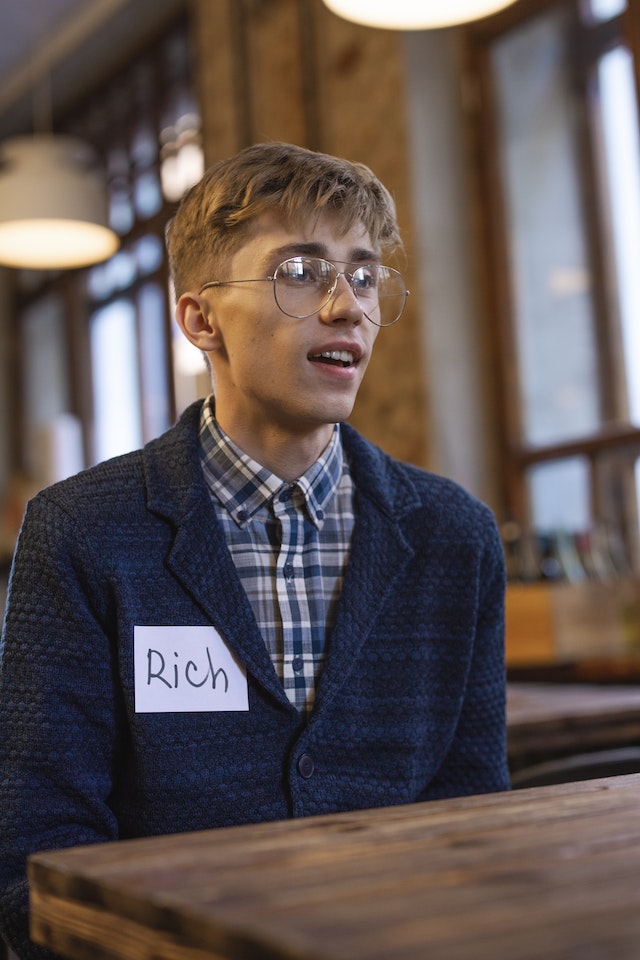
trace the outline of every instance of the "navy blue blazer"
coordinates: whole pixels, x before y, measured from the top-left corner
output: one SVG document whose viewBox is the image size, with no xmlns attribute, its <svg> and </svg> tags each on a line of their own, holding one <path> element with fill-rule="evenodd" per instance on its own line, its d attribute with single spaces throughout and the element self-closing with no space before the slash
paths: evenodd
<svg viewBox="0 0 640 960">
<path fill-rule="evenodd" d="M 305 721 L 291 705 L 274 670 L 216 518 L 198 461 L 199 404 L 193 405 L 170 431 L 138 452 L 111 460 L 43 491 L 29 504 L 14 561 L 3 641 L 0 681 L 0 905 L 4 935 L 27 957 L 25 856 L 38 849 L 395 804 L 507 789 L 503 641 L 504 563 L 499 536 L 490 510 L 452 482 L 391 459 L 345 424 L 340 428 L 356 491 L 356 522 L 343 590 L 313 711 Z M 212 627 L 246 676 L 247 710 L 135 712 L 134 626 Z"/>
</svg>

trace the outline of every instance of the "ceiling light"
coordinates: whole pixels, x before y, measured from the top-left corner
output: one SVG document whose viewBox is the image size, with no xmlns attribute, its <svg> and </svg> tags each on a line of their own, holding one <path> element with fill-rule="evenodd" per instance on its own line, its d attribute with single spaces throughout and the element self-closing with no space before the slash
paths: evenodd
<svg viewBox="0 0 640 960">
<path fill-rule="evenodd" d="M 58 135 L 38 133 L 33 135 L 9 139 L 0 144 L 0 263 L 7 266 L 37 269 L 60 269 L 84 266 L 107 259 L 119 248 L 118 236 L 108 227 L 108 211 L 106 191 L 96 166 L 93 152 L 87 144 L 74 138 Z"/>
<path fill-rule="evenodd" d="M 368 26 L 391 29 L 406 30 L 419 30 L 452 26 L 478 19 L 497 12 L 511 5 L 516 0 L 324 0 L 326 6 L 334 13 L 348 20 Z"/>
</svg>

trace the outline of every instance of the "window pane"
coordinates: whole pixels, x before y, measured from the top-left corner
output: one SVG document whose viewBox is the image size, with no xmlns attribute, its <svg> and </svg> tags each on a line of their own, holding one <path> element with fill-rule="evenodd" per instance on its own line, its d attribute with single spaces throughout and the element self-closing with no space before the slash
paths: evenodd
<svg viewBox="0 0 640 960">
<path fill-rule="evenodd" d="M 494 45 L 493 62 L 496 80 L 500 149 L 507 214 L 507 240 L 511 258 L 512 296 L 524 441 L 541 444 L 583 435 L 596 429 L 600 420 L 597 352 L 584 219 L 581 206 L 579 150 L 575 126 L 576 112 L 567 75 L 566 28 L 562 12 L 536 19 L 502 38 Z"/>
<path fill-rule="evenodd" d="M 126 300 L 118 300 L 98 311 L 92 316 L 90 332 L 94 409 L 94 453 L 96 462 L 140 447 L 142 440 L 139 380 L 136 337 L 136 320 L 134 306 Z"/>
<path fill-rule="evenodd" d="M 627 8 L 627 4 L 626 0 L 591 0 L 591 12 L 594 18 L 598 20 L 608 20 L 622 13 Z"/>
<path fill-rule="evenodd" d="M 109 221 L 111 226 L 118 234 L 123 235 L 127 233 L 132 227 L 134 223 L 134 212 L 128 186 L 121 183 L 113 182 L 111 189 L 109 215 Z"/>
<path fill-rule="evenodd" d="M 151 234 L 144 236 L 137 241 L 135 245 L 135 254 L 138 271 L 141 276 L 145 276 L 160 269 L 163 263 L 164 253 L 164 247 L 158 236 Z"/>
<path fill-rule="evenodd" d="M 125 289 L 135 282 L 137 271 L 136 259 L 128 249 L 123 248 L 108 260 L 94 267 L 89 271 L 88 280 L 88 290 L 93 300 L 104 300 Z"/>
<path fill-rule="evenodd" d="M 69 379 L 67 365 L 64 302 L 58 297 L 51 295 L 37 301 L 24 314 L 21 326 L 21 354 L 24 359 L 24 407 L 27 432 L 25 439 L 25 465 L 32 479 L 40 485 L 47 485 L 79 471 L 84 466 L 81 424 L 70 412 Z"/>
<path fill-rule="evenodd" d="M 139 325 L 140 335 L 140 361 L 142 380 L 142 395 L 144 430 L 144 440 L 146 441 L 156 437 L 170 426 L 170 395 L 167 372 L 166 338 L 165 325 L 166 306 L 159 285 L 149 283 L 142 287 L 138 296 Z"/>
<path fill-rule="evenodd" d="M 144 172 L 137 177 L 134 184 L 134 196 L 136 212 L 141 219 L 148 219 L 160 211 L 162 207 L 162 195 L 159 178 L 155 170 Z"/>
<path fill-rule="evenodd" d="M 640 424 L 640 274 L 638 262 L 640 247 L 640 142 L 632 57 L 627 49 L 619 46 L 603 57 L 599 64 L 602 125 L 606 162 L 606 177 L 610 204 L 618 298 L 622 331 L 628 398 L 628 418 L 636 424 Z"/>
<path fill-rule="evenodd" d="M 132 161 L 137 168 L 143 169 L 154 165 L 157 157 L 158 149 L 158 145 L 156 133 L 147 116 L 143 115 L 139 120 L 139 125 L 132 138 L 130 153 Z"/>
<path fill-rule="evenodd" d="M 579 457 L 538 465 L 531 468 L 528 475 L 532 522 L 534 529 L 544 532 L 563 531 L 574 533 L 588 530 L 591 526 L 589 486 L 589 472 L 586 460 Z"/>
<path fill-rule="evenodd" d="M 161 155 L 161 175 L 163 192 L 166 199 L 172 202 L 179 200 L 187 189 L 198 181 L 204 173 L 204 155 L 201 141 L 199 116 L 194 113 L 188 112 L 178 117 L 176 122 L 165 126 L 160 135 L 163 143 Z"/>
<path fill-rule="evenodd" d="M 38 301 L 26 311 L 21 326 L 21 353 L 24 358 L 25 413 L 28 425 L 37 427 L 42 426 L 53 416 L 68 410 L 69 401 L 65 335 L 62 300 L 55 296 L 49 296 Z"/>
</svg>

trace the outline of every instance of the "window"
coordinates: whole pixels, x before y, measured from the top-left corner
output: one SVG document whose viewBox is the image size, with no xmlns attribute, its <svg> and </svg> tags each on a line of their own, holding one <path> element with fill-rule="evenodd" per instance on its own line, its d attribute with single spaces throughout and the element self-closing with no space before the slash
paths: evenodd
<svg viewBox="0 0 640 960">
<path fill-rule="evenodd" d="M 24 273 L 20 276 L 21 324 L 28 359 L 23 378 L 24 416 L 32 437 L 46 415 L 74 417 L 80 428 L 81 464 L 71 458 L 66 473 L 140 446 L 167 429 L 182 405 L 194 398 L 193 379 L 205 366 L 197 351 L 190 358 L 189 374 L 175 364 L 169 284 L 164 254 L 164 227 L 184 191 L 201 177 L 203 166 L 199 114 L 192 90 L 188 29 L 182 21 L 117 75 L 62 124 L 64 130 L 93 144 L 103 161 L 109 192 L 111 225 L 121 237 L 121 249 L 110 260 L 90 268 L 60 275 Z M 57 377 L 56 410 L 37 411 L 38 374 L 30 369 L 38 364 Z M 41 444 L 37 438 L 27 442 L 22 458 L 31 475 Z M 34 340 L 29 333 L 34 322 L 47 326 L 47 338 Z M 49 474 L 36 467 L 39 482 L 49 482 Z"/>
<path fill-rule="evenodd" d="M 634 54 L 629 40 L 632 11 L 624 0 L 560 0 L 542 5 L 522 1 L 508 13 L 469 33 L 473 68 L 481 86 L 478 125 L 490 241 L 485 269 L 492 285 L 492 312 L 498 317 L 495 341 L 500 347 L 505 517 L 514 529 L 531 533 L 542 557 L 550 542 L 573 544 L 576 562 L 562 572 L 573 577 L 594 575 L 594 550 L 599 552 L 598 569 L 639 572 L 640 354 L 640 273 L 636 264 L 640 241 L 640 148 Z"/>
<path fill-rule="evenodd" d="M 51 483 L 81 469 L 84 461 L 80 421 L 70 413 L 71 403 L 67 346 L 67 328 L 63 301 L 52 293 L 40 299 L 24 312 L 20 328 L 20 354 L 22 365 L 23 400 L 22 405 L 25 425 L 25 469 L 27 476 L 41 478 L 44 483 Z"/>
<path fill-rule="evenodd" d="M 138 366 L 136 324 L 136 313 L 133 302 L 119 298 L 96 312 L 91 316 L 91 364 L 93 375 L 94 426 L 96 439 L 94 452 L 96 460 L 102 460 L 139 447 L 142 441 L 140 398 L 140 382 Z"/>
</svg>

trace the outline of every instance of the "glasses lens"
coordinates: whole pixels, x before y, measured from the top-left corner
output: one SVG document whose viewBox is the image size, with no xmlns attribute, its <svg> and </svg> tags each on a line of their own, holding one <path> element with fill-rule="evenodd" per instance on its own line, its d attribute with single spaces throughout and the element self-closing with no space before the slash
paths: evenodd
<svg viewBox="0 0 640 960">
<path fill-rule="evenodd" d="M 404 279 L 400 273 L 394 269 L 383 265 L 367 265 L 356 269 L 352 275 L 352 287 L 361 304 L 363 309 L 369 320 L 380 326 L 388 326 L 396 322 L 402 314 L 405 305 L 407 293 Z"/>
<path fill-rule="evenodd" d="M 337 267 L 329 261 L 317 258 L 293 257 L 278 266 L 274 274 L 274 295 L 279 308 L 288 316 L 302 319 L 310 316 L 323 308 L 333 293 L 339 273 Z M 346 270 L 345 274 L 368 319 L 376 325 L 386 326 L 396 323 L 403 311 L 407 294 L 404 279 L 398 271 L 390 267 L 374 264 L 357 267 L 353 272 Z"/>
<path fill-rule="evenodd" d="M 329 261 L 314 258 L 294 257 L 279 265 L 274 274 L 274 296 L 279 307 L 286 315 L 296 318 L 305 318 L 320 310 L 330 297 L 336 282 L 337 270 Z"/>
</svg>

